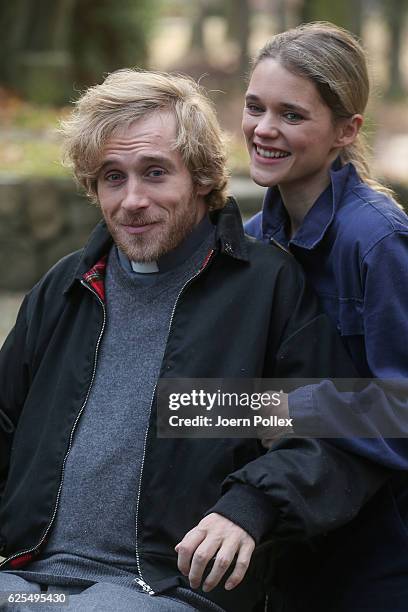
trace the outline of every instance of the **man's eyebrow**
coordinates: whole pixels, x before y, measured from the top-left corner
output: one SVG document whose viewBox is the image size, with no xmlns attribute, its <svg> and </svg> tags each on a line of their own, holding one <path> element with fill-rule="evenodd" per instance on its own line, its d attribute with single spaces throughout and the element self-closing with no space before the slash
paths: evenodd
<svg viewBox="0 0 408 612">
<path fill-rule="evenodd" d="M 165 166 L 170 169 L 175 169 L 175 165 L 171 158 L 164 155 L 154 154 L 144 154 L 138 158 L 138 163 L 147 164 L 154 164 L 161 165 Z M 108 157 L 103 159 L 100 169 L 100 171 L 104 170 L 106 167 L 110 166 L 121 165 L 121 160 L 116 157 Z"/>
<path fill-rule="evenodd" d="M 165 155 L 155 154 L 144 154 L 139 158 L 142 163 L 148 163 L 162 165 L 169 167 L 174 170 L 175 165 L 171 158 Z"/>
</svg>

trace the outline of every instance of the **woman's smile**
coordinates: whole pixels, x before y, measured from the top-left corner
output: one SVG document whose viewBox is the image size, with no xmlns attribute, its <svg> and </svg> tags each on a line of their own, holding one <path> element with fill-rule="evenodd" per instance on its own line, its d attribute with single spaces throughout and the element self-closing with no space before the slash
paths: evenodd
<svg viewBox="0 0 408 612">
<path fill-rule="evenodd" d="M 280 160 L 288 157 L 291 155 L 289 152 L 279 149 L 266 147 L 261 145 L 254 144 L 254 148 L 257 155 L 263 159 L 272 160 Z"/>
<path fill-rule="evenodd" d="M 265 59 L 260 62 L 253 71 L 247 92 L 242 125 L 250 156 L 250 173 L 254 181 L 263 186 L 278 185 L 284 198 L 290 199 L 291 192 L 297 191 L 301 186 L 305 199 L 314 198 L 325 188 L 329 181 L 329 169 L 338 152 L 336 142 L 338 131 L 329 108 L 321 99 L 316 87 L 310 80 L 292 73 L 274 59 Z"/>
</svg>

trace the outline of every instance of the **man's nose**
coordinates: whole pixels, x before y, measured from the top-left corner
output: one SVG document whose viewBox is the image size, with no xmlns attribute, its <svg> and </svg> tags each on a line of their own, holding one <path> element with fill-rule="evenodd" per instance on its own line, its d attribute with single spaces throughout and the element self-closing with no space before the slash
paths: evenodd
<svg viewBox="0 0 408 612">
<path fill-rule="evenodd" d="M 260 117 L 254 131 L 255 135 L 263 139 L 268 138 L 277 138 L 279 135 L 279 130 L 277 118 L 272 115 L 268 113 Z"/>
<path fill-rule="evenodd" d="M 129 211 L 135 211 L 149 207 L 150 201 L 145 191 L 139 181 L 135 179 L 129 178 L 126 184 L 125 191 L 121 204 L 121 207 Z"/>
</svg>

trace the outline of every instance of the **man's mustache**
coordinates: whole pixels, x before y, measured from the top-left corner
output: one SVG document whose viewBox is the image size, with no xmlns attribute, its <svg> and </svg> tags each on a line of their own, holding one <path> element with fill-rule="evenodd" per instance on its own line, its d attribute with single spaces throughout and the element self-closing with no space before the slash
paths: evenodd
<svg viewBox="0 0 408 612">
<path fill-rule="evenodd" d="M 118 225 L 141 226 L 163 221 L 164 220 L 160 217 L 148 215 L 144 213 L 139 213 L 141 214 L 136 214 L 115 216 L 114 221 Z"/>
</svg>

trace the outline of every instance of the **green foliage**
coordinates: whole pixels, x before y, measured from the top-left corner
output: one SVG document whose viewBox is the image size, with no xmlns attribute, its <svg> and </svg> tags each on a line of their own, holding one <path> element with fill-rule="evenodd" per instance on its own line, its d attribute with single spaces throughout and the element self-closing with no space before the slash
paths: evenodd
<svg viewBox="0 0 408 612">
<path fill-rule="evenodd" d="M 2 32 L 0 39 L 0 53 L 2 60 L 0 67 L 0 82 L 32 101 L 44 104 L 63 104 L 73 97 L 72 82 L 77 90 L 101 81 L 105 73 L 126 66 L 145 65 L 147 60 L 148 40 L 160 0 L 18 0 L 12 1 L 0 0 L 0 28 Z"/>
<path fill-rule="evenodd" d="M 59 161 L 61 154 L 60 145 L 58 142 L 28 138 L 18 141 L 14 139 L 5 138 L 2 143 L 2 147 L 0 153 L 0 160 L 1 174 L 5 175 L 20 176 L 55 177 L 66 176 L 68 173 Z"/>
<path fill-rule="evenodd" d="M 2 175 L 49 177 L 67 176 L 67 170 L 61 165 L 61 144 L 57 129 L 60 120 L 66 111 L 49 107 L 29 104 L 17 98 L 10 97 L 4 100 L 0 108 L 0 129 L 2 133 L 0 152 L 0 171 Z"/>
<path fill-rule="evenodd" d="M 49 132 L 58 125 L 60 119 L 67 113 L 71 111 L 70 107 L 61 108 L 50 106 L 33 104 L 25 101 L 15 94 L 0 87 L 0 130 L 2 134 L 13 133 L 17 135 L 23 130 L 27 130 L 40 133 Z"/>
</svg>

